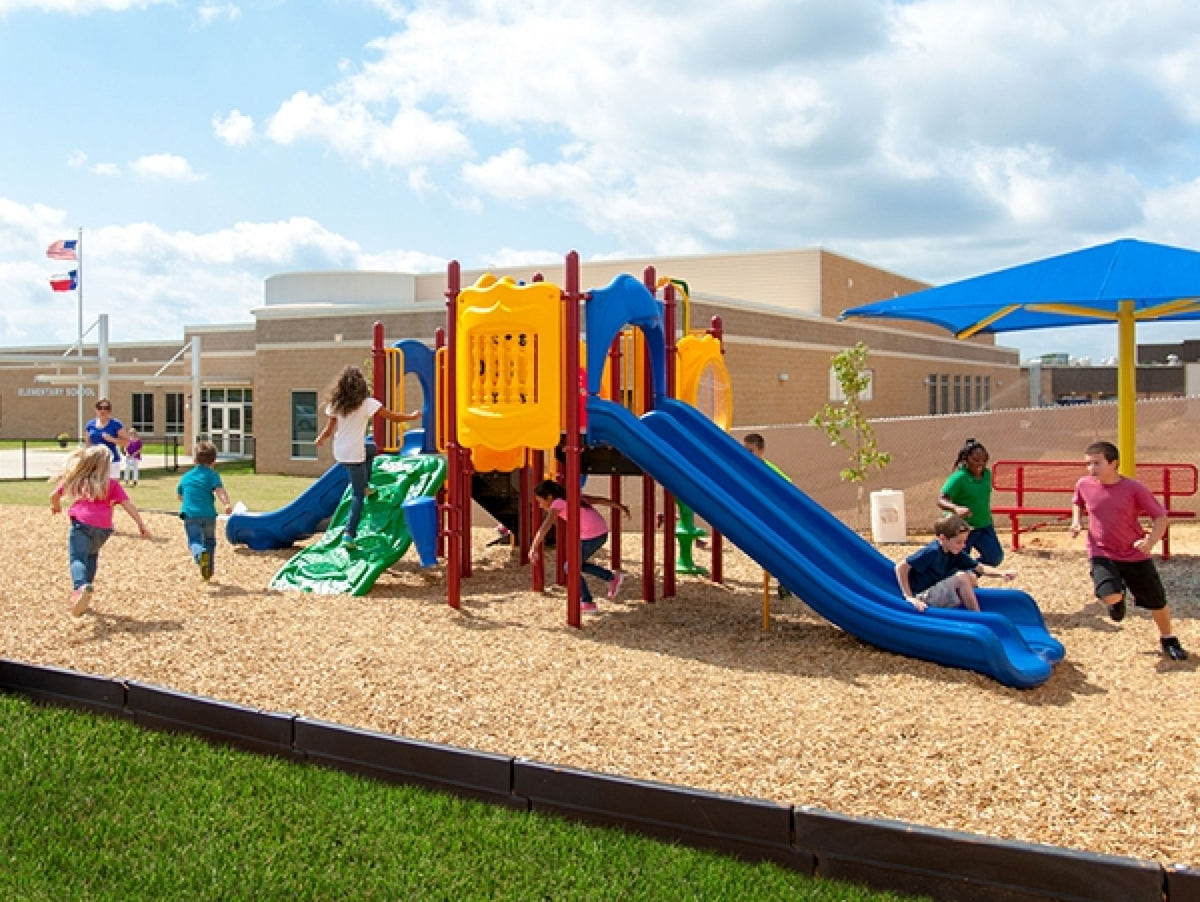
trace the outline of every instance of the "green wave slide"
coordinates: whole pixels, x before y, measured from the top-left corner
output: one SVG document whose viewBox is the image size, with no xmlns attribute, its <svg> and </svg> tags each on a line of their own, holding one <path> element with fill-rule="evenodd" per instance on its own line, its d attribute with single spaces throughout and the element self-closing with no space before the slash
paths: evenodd
<svg viewBox="0 0 1200 902">
<path fill-rule="evenodd" d="M 369 485 L 375 491 L 365 499 L 354 550 L 342 548 L 341 541 L 351 504 L 351 490 L 347 488 L 323 536 L 291 558 L 272 578 L 268 588 L 279 590 L 297 590 L 319 594 L 348 594 L 358 596 L 367 594 L 380 574 L 398 560 L 412 544 L 412 536 L 404 514 L 403 503 L 408 500 L 436 494 L 444 483 L 447 467 L 445 459 L 436 455 L 380 456 L 375 459 Z"/>
</svg>

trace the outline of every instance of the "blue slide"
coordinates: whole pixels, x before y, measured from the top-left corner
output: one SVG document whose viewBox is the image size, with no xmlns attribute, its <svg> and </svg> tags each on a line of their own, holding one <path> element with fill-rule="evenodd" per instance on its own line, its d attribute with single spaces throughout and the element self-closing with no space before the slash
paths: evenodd
<svg viewBox="0 0 1200 902">
<path fill-rule="evenodd" d="M 588 403 L 589 440 L 612 445 L 724 534 L 816 612 L 853 635 L 880 648 L 945 665 L 977 671 L 1015 688 L 1032 688 L 1046 681 L 1065 652 L 1062 645 L 1047 632 L 1039 609 L 1029 595 L 1018 590 L 980 589 L 981 611 L 930 609 L 920 614 L 903 599 L 894 575 L 894 564 L 812 499 L 777 475 L 693 407 L 670 399 L 639 419 L 620 406 L 593 396 Z"/>
<path fill-rule="evenodd" d="M 240 513 L 231 515 L 226 522 L 226 537 L 231 544 L 243 544 L 254 550 L 266 550 L 290 547 L 293 543 L 321 531 L 336 510 L 349 483 L 349 477 L 345 467 L 335 464 L 294 500 L 276 511 L 261 513 Z"/>
<path fill-rule="evenodd" d="M 349 484 L 348 473 L 342 465 L 335 464 L 314 483 L 290 503 L 275 511 L 260 513 L 239 513 L 229 516 L 226 525 L 226 538 L 232 544 L 243 544 L 254 550 L 268 550 L 286 548 L 323 530 L 336 511 Z M 425 429 L 411 429 L 406 432 L 400 456 L 408 456 L 422 453 L 426 434 Z"/>
</svg>

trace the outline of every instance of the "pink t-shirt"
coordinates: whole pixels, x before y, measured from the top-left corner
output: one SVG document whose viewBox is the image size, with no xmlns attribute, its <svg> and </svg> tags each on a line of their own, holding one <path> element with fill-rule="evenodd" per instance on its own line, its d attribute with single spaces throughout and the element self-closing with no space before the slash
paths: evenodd
<svg viewBox="0 0 1200 902">
<path fill-rule="evenodd" d="M 113 507 L 126 501 L 129 497 L 119 481 L 110 478 L 108 496 L 104 499 L 99 501 L 81 498 L 75 499 L 68 511 L 68 516 L 72 519 L 93 527 L 112 530 L 114 526 Z"/>
<path fill-rule="evenodd" d="M 604 518 L 592 507 L 586 503 L 581 505 L 580 514 L 580 536 L 581 540 L 593 539 L 608 534 L 608 528 Z M 556 499 L 551 502 L 550 509 L 554 510 L 560 519 L 567 521 L 567 502 L 563 499 Z"/>
<path fill-rule="evenodd" d="M 1094 476 L 1084 476 L 1075 486 L 1074 503 L 1082 506 L 1088 513 L 1087 548 L 1090 557 L 1104 557 L 1115 561 L 1132 562 L 1147 560 L 1151 556 L 1135 549 L 1133 545 L 1147 535 L 1138 517 L 1145 516 L 1155 520 L 1167 512 L 1146 486 L 1134 479 L 1123 477 L 1114 483 L 1106 485 Z"/>
</svg>

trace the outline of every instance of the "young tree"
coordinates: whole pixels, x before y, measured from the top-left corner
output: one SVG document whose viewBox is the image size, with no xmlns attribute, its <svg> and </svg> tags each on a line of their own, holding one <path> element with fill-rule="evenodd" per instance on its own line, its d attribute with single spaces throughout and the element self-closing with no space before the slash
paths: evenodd
<svg viewBox="0 0 1200 902">
<path fill-rule="evenodd" d="M 857 484 L 857 511 L 861 522 L 863 510 L 864 484 L 872 470 L 882 470 L 891 460 L 890 453 L 880 450 L 874 431 L 860 407 L 862 395 L 870 386 L 872 372 L 867 367 L 868 348 L 861 340 L 854 347 L 843 350 L 830 360 L 844 400 L 840 404 L 828 403 L 810 419 L 809 424 L 822 430 L 834 445 L 849 450 L 849 465 L 840 471 L 841 480 Z"/>
</svg>

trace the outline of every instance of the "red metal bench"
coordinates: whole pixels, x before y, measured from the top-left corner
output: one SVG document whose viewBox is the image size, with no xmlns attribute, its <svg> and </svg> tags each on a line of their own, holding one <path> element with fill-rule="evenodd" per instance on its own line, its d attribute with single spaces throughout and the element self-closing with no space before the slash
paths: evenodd
<svg viewBox="0 0 1200 902">
<path fill-rule="evenodd" d="M 1011 524 L 1011 546 L 1015 550 L 1020 548 L 1021 516 L 1049 517 L 1056 520 L 1071 517 L 1073 492 L 1078 479 L 1087 474 L 1082 461 L 1067 461 L 997 460 L 992 465 L 993 493 L 1012 493 L 1015 503 L 992 505 L 993 516 L 1008 516 Z M 1197 512 L 1173 507 L 1173 500 L 1196 495 L 1198 485 L 1197 467 L 1191 464 L 1139 463 L 1136 468 L 1136 478 L 1148 487 L 1164 506 L 1170 518 L 1193 518 Z M 1162 540 L 1162 558 L 1166 561 L 1170 556 L 1169 527 Z M 1028 532 L 1050 521 L 1023 527 Z M 1058 504 L 1056 496 L 1065 496 L 1066 500 Z"/>
</svg>

